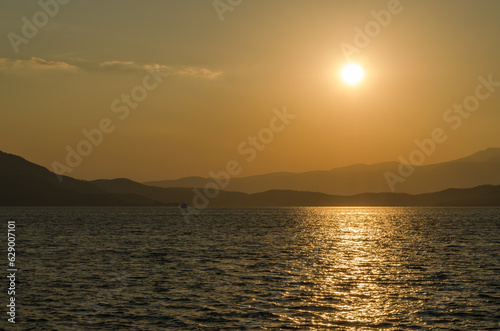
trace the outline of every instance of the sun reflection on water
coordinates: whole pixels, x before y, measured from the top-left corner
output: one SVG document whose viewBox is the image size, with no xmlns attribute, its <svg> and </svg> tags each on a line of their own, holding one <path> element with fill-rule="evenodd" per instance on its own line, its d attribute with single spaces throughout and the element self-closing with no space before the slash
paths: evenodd
<svg viewBox="0 0 500 331">
<path fill-rule="evenodd" d="M 314 318 L 331 326 L 338 325 L 360 327 L 367 323 L 381 327 L 392 315 L 409 308 L 402 303 L 400 290 L 404 283 L 403 256 L 410 247 L 393 247 L 386 244 L 399 228 L 393 221 L 380 216 L 381 212 L 385 215 L 389 214 L 396 215 L 398 211 L 387 208 L 310 208 L 303 219 L 303 226 L 309 230 L 302 233 L 302 244 L 298 253 L 300 257 L 297 263 L 306 267 L 313 286 L 303 285 L 298 289 L 308 293 L 307 311 L 313 311 Z M 304 316 L 301 322 L 305 322 L 312 316 Z"/>
<path fill-rule="evenodd" d="M 37 222 L 30 223 L 34 210 L 20 208 L 3 214 L 20 220 L 26 250 L 24 256 L 26 266 L 20 298 L 26 318 L 23 323 L 29 329 L 60 329 L 74 322 L 83 323 L 81 329 L 107 329 L 258 330 L 296 329 L 301 330 L 418 330 L 423 329 L 498 330 L 498 291 L 500 208 L 274 208 L 252 209 L 209 209 L 194 223 L 187 225 L 174 209 L 130 209 L 124 219 L 122 209 L 45 209 L 37 211 Z M 99 302 L 99 313 L 79 311 L 79 305 L 89 296 L 89 289 L 102 290 L 96 283 L 109 284 L 109 275 L 122 268 L 128 276 L 126 290 L 114 293 L 107 303 Z M 124 318 L 112 319 L 118 308 Z M 31 225 L 44 222 L 46 231 Z M 54 240 L 54 233 L 65 240 Z M 82 213 L 88 221 L 81 223 Z M 97 229 L 105 232 L 97 237 Z"/>
</svg>

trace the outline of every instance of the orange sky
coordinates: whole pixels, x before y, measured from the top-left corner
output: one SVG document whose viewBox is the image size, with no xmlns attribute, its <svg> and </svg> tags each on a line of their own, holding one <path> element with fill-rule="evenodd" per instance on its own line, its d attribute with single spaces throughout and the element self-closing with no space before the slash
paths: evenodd
<svg viewBox="0 0 500 331">
<path fill-rule="evenodd" d="M 429 138 L 434 128 L 442 128 L 449 137 L 425 161 L 433 163 L 461 157 L 489 147 L 500 147 L 500 87 L 481 102 L 477 110 L 468 113 L 457 130 L 442 117 L 449 109 L 475 94 L 481 76 L 500 83 L 500 47 L 498 42 L 500 1 L 442 1 L 345 1 L 251 0 L 232 7 L 224 0 L 215 8 L 212 1 L 72 1 L 64 5 L 51 0 L 45 1 L 53 6 L 45 10 L 35 1 L 1 3 L 0 48 L 0 150 L 19 155 L 53 170 L 55 162 L 70 168 L 66 175 L 84 179 L 127 177 L 139 181 L 169 179 L 187 176 L 207 176 L 209 172 L 224 169 L 229 160 L 246 160 L 237 147 L 269 126 L 276 110 L 284 110 L 296 116 L 257 153 L 252 161 L 244 163 L 242 176 L 278 171 L 301 171 L 326 169 L 358 163 L 373 163 L 396 160 L 416 149 L 414 141 Z M 351 59 L 364 67 L 365 77 L 361 84 L 349 87 L 339 79 L 339 71 L 348 60 L 342 47 L 348 44 L 358 49 Z M 77 166 L 67 166 L 67 146 L 85 152 Z M 104 119 L 104 131 L 98 144 L 80 143 L 89 139 L 81 131 L 95 132 Z M 39 20 L 35 31 L 23 26 L 35 18 Z M 371 34 L 367 39 L 359 36 L 358 31 Z"/>
</svg>

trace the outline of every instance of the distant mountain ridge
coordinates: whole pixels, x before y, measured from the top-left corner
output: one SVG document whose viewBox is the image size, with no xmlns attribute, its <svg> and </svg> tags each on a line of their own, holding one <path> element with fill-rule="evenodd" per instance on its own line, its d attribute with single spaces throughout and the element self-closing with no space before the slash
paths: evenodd
<svg viewBox="0 0 500 331">
<path fill-rule="evenodd" d="M 450 189 L 439 192 L 415 195 L 396 193 L 367 193 L 350 196 L 338 196 L 315 192 L 311 192 L 284 190 L 271 190 L 264 192 L 250 194 L 239 192 L 233 192 L 221 191 L 217 197 L 209 200 L 209 207 L 280 207 L 303 206 L 500 206 L 500 186 L 487 185 L 468 189 Z M 193 199 L 196 195 L 191 188 L 161 188 L 143 185 L 127 179 L 117 179 L 113 180 L 99 180 L 91 182 L 110 193 L 139 193 L 148 198 L 163 202 L 182 201 L 192 206 Z M 196 191 L 201 192 L 202 188 Z"/>
<path fill-rule="evenodd" d="M 387 162 L 371 165 L 360 164 L 323 171 L 313 171 L 301 173 L 289 173 L 283 172 L 236 178 L 232 178 L 225 190 L 249 193 L 257 193 L 275 189 L 318 192 L 337 195 L 354 195 L 368 192 L 379 193 L 389 193 L 391 189 L 386 180 L 385 173 L 390 172 L 397 175 L 399 162 Z M 415 172 L 403 182 L 395 185 L 395 193 L 421 194 L 440 191 L 452 188 L 470 188 L 483 185 L 500 185 L 500 148 L 489 148 L 467 157 L 447 162 L 422 166 L 415 166 Z M 213 179 L 198 177 L 187 177 L 175 180 L 145 182 L 146 185 L 162 187 L 202 187 Z"/>
<path fill-rule="evenodd" d="M 199 194 L 204 188 L 163 188 L 145 185 L 128 179 L 86 181 L 64 176 L 63 181 L 59 182 L 58 177 L 47 169 L 15 155 L 0 152 L 0 206 L 176 206 L 183 202 L 195 207 L 194 199 L 199 199 Z M 214 199 L 208 199 L 207 207 L 259 207 L 314 206 L 500 206 L 500 185 L 484 185 L 467 189 L 449 189 L 439 192 L 414 195 L 398 193 L 366 193 L 349 196 L 331 195 L 319 192 L 286 190 L 275 189 L 253 194 L 237 192 L 220 191 Z M 340 171 L 349 171 L 347 167 Z M 367 166 L 357 165 L 362 168 Z"/>
</svg>

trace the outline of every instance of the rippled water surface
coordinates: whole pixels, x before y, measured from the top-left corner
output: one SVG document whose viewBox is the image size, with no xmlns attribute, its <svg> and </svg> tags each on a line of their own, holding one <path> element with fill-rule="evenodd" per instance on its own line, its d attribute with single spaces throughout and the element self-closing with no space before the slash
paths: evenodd
<svg viewBox="0 0 500 331">
<path fill-rule="evenodd" d="M 0 215 L 5 233 L 8 220 L 16 220 L 18 281 L 16 295 L 18 318 L 16 326 L 24 330 L 260 330 L 300 329 L 305 330 L 420 330 L 500 330 L 500 209 L 436 208 L 294 208 L 272 209 L 209 209 L 187 223 L 175 208 L 3 208 Z"/>
</svg>

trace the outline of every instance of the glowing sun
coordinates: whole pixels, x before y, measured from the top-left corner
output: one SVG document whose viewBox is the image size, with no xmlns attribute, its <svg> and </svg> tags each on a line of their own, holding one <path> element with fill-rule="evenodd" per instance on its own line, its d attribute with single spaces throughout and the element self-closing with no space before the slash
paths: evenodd
<svg viewBox="0 0 500 331">
<path fill-rule="evenodd" d="M 362 80 L 364 76 L 364 71 L 362 67 L 358 64 L 354 63 L 349 63 L 344 66 L 341 71 L 341 77 L 343 81 L 347 84 L 351 85 L 355 85 L 359 84 Z"/>
</svg>

